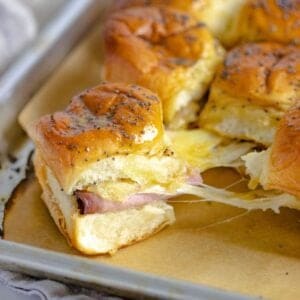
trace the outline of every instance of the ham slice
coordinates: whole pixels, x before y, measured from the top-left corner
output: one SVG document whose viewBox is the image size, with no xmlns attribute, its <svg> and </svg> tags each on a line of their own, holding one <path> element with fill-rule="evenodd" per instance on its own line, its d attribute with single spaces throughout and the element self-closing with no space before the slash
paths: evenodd
<svg viewBox="0 0 300 300">
<path fill-rule="evenodd" d="M 104 213 L 109 212 L 114 212 L 129 209 L 135 207 L 139 207 L 151 203 L 155 201 L 159 201 L 166 200 L 172 197 L 179 195 L 178 193 L 169 194 L 167 193 L 163 194 L 153 193 L 138 193 L 130 196 L 122 202 L 115 201 L 111 201 L 103 198 L 91 192 L 85 191 L 76 191 L 75 194 L 80 212 L 82 214 Z M 187 180 L 187 183 L 193 185 L 198 185 L 202 183 L 202 179 L 198 171 L 193 171 Z"/>
<path fill-rule="evenodd" d="M 102 213 L 119 211 L 135 207 L 139 207 L 155 201 L 166 200 L 174 195 L 166 194 L 142 193 L 135 194 L 130 196 L 125 200 L 121 202 L 115 201 L 106 200 L 95 194 L 90 192 L 84 191 L 77 191 L 75 193 L 80 211 L 81 214 L 85 214 Z"/>
</svg>

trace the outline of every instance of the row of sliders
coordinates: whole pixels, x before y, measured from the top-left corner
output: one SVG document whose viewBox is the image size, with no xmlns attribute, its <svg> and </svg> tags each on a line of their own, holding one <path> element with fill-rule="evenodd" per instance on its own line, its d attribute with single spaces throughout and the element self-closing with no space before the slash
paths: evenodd
<svg viewBox="0 0 300 300">
<path fill-rule="evenodd" d="M 300 13 L 299 0 L 199 1 L 122 1 L 115 2 L 107 19 L 103 34 L 105 53 L 103 83 L 74 97 L 68 107 L 63 111 L 42 117 L 39 121 L 32 123 L 28 132 L 36 145 L 34 164 L 37 176 L 43 190 L 43 198 L 55 222 L 72 246 L 86 254 L 114 253 L 118 249 L 148 237 L 175 220 L 173 207 L 166 202 L 174 196 L 187 194 L 248 209 L 272 209 L 277 212 L 280 206 L 300 208 L 297 176 L 298 172 L 299 106 L 297 102 L 300 91 L 300 53 L 297 44 L 300 32 L 296 20 Z M 219 166 L 227 166 L 242 169 L 249 177 L 249 191 L 238 194 L 206 185 L 201 178 L 202 171 Z"/>
</svg>

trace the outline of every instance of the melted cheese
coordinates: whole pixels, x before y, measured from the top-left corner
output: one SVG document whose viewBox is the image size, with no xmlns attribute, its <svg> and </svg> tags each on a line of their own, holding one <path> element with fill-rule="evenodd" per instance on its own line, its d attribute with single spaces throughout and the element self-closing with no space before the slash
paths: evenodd
<svg viewBox="0 0 300 300">
<path fill-rule="evenodd" d="M 104 190 L 106 185 L 107 190 L 111 190 L 116 189 L 114 182 L 121 182 L 122 187 L 117 190 L 128 189 L 132 191 L 139 187 L 146 187 L 159 184 L 160 185 L 166 187 L 179 185 L 185 182 L 188 171 L 185 162 L 173 156 L 152 156 L 154 157 L 130 154 L 128 155 L 120 155 L 103 159 L 91 165 L 83 172 L 81 174 L 75 186 L 74 190 L 83 190 L 87 188 L 101 184 L 100 190 Z M 119 192 L 115 191 L 114 196 Z M 135 186 L 131 186 L 133 182 Z"/>
<path fill-rule="evenodd" d="M 194 186 L 187 185 L 181 189 L 180 192 L 183 193 L 196 196 L 201 198 L 200 202 L 201 201 L 212 201 L 221 203 L 249 210 L 257 210 L 259 209 L 264 211 L 270 209 L 279 214 L 279 207 L 287 207 L 291 208 L 300 209 L 300 201 L 295 197 L 291 195 L 285 193 L 281 193 L 276 191 L 271 191 L 259 190 L 241 193 L 232 192 L 222 189 L 204 185 L 196 187 Z"/>
<path fill-rule="evenodd" d="M 174 151 L 180 158 L 187 161 L 192 166 L 197 168 L 202 172 L 210 168 L 225 166 L 230 167 L 237 167 L 243 164 L 243 163 L 240 157 L 250 151 L 255 146 L 253 143 L 243 142 L 227 139 L 204 129 L 197 129 L 191 130 L 170 131 L 167 133 L 170 139 Z"/>
</svg>

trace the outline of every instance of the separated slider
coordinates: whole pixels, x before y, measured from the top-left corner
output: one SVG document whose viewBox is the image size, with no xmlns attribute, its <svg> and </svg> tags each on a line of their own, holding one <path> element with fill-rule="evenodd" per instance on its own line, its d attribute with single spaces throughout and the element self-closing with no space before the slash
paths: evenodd
<svg viewBox="0 0 300 300">
<path fill-rule="evenodd" d="M 183 184 L 199 184 L 201 179 L 197 172 L 188 167 L 184 161 L 176 158 L 166 140 L 162 122 L 161 103 L 157 96 L 146 89 L 133 85 L 103 83 L 96 87 L 88 90 L 75 97 L 64 111 L 45 116 L 30 126 L 29 133 L 36 145 L 36 150 L 34 162 L 37 176 L 43 190 L 43 198 L 53 218 L 61 231 L 74 247 L 86 254 L 113 253 L 119 248 L 143 239 L 174 222 L 173 209 L 165 200 L 177 194 Z"/>
</svg>

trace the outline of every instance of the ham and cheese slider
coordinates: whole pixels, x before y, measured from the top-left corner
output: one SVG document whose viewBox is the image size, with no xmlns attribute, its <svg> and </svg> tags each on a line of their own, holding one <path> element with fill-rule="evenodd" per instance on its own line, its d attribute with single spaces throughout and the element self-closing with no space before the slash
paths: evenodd
<svg viewBox="0 0 300 300">
<path fill-rule="evenodd" d="M 262 43 L 256 44 L 245 44 L 231 50 L 227 55 L 223 65 L 219 69 L 215 79 L 212 84 L 208 101 L 200 116 L 200 126 L 218 133 L 223 136 L 239 139 L 250 140 L 263 145 L 268 146 L 272 143 L 277 126 L 285 111 L 292 106 L 300 96 L 300 48 L 295 46 L 285 46 L 275 43 Z"/>
<path fill-rule="evenodd" d="M 162 101 L 163 107 L 164 120 L 168 127 L 173 129 L 183 127 L 195 120 L 200 107 L 199 103 L 205 94 L 218 65 L 222 62 L 224 51 L 203 23 L 200 23 L 188 14 L 166 7 L 133 7 L 115 13 L 109 17 L 104 29 L 105 47 L 106 51 L 104 67 L 104 78 L 110 81 L 132 83 L 146 87 L 158 94 Z"/>
<path fill-rule="evenodd" d="M 43 189 L 43 199 L 58 227 L 74 247 L 86 254 L 113 253 L 119 248 L 145 238 L 174 222 L 173 208 L 166 203 L 166 199 L 176 195 L 181 186 L 187 184 L 200 184 L 199 174 L 187 166 L 185 162 L 176 158 L 166 141 L 162 120 L 161 102 L 158 97 L 147 89 L 134 85 L 103 83 L 76 95 L 65 110 L 44 116 L 30 126 L 29 134 L 35 142 L 36 148 L 34 163 L 37 177 Z"/>
</svg>

